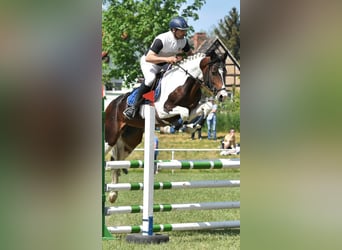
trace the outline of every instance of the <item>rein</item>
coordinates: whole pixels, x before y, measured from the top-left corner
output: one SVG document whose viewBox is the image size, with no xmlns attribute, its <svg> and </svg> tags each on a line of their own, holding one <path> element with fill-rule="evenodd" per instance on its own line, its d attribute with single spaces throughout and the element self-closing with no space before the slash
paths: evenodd
<svg viewBox="0 0 342 250">
<path fill-rule="evenodd" d="M 206 86 L 205 81 L 198 78 L 199 77 L 194 77 L 193 75 L 188 72 L 189 71 L 185 69 L 177 63 L 175 65 L 181 69 L 187 74 L 185 75 L 189 75 L 191 78 L 195 79 L 195 82 L 198 83 L 199 83 L 200 87 L 205 91 L 203 92 L 207 92 L 209 96 L 210 95 L 213 95 L 214 91 L 208 86 Z M 208 73 L 209 75 L 209 70 Z"/>
<path fill-rule="evenodd" d="M 196 80 L 196 82 L 200 82 L 198 83 L 202 84 L 205 82 L 197 77 L 194 77 L 193 75 L 188 72 L 189 71 L 185 69 L 181 66 L 179 65 L 181 64 L 177 63 L 174 65 L 176 66 L 183 70 L 186 74 L 187 75 L 188 75 L 192 78 Z"/>
</svg>

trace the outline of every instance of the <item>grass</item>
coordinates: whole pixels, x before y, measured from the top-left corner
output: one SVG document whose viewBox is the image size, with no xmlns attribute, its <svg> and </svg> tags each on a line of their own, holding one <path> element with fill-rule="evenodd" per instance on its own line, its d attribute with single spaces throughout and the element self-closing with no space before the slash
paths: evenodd
<svg viewBox="0 0 342 250">
<path fill-rule="evenodd" d="M 126 242 L 126 234 L 121 234 L 115 235 L 116 239 L 109 241 L 103 241 L 103 250 L 116 249 L 164 249 L 162 250 L 172 249 L 240 249 L 240 229 L 226 229 L 224 230 L 210 230 L 167 232 L 160 233 L 169 235 L 170 240 L 168 243 L 157 245 L 134 244 Z M 240 188 L 201 188 L 199 189 L 157 190 L 154 193 L 154 203 L 191 203 L 225 201 L 240 201 Z M 206 221 L 240 220 L 240 209 L 219 209 L 217 210 L 178 211 L 154 213 L 154 224 L 195 222 Z M 174 171 L 163 169 L 155 176 L 155 181 L 178 181 L 240 179 L 240 169 L 196 170 L 176 170 Z M 205 139 L 199 140 L 190 140 L 190 135 L 181 133 L 173 135 L 158 134 L 160 148 L 217 148 L 220 144 L 220 140 L 224 135 L 218 134 L 218 139 L 215 141 Z M 142 213 L 138 214 L 123 214 L 113 215 L 106 217 L 106 225 L 141 225 Z M 114 206 L 135 205 L 142 204 L 143 191 L 121 191 L 117 200 Z M 236 156 L 220 156 L 218 151 L 206 152 L 175 152 L 175 159 L 195 159 L 236 158 Z M 130 169 L 128 175 L 123 175 L 119 178 L 121 183 L 132 182 L 143 182 L 143 169 Z M 143 159 L 143 151 L 136 151 L 127 159 Z M 171 153 L 161 151 L 158 158 L 164 160 L 171 159 Z M 110 174 L 106 172 L 106 182 L 110 182 Z M 137 147 L 143 148 L 143 143 Z M 239 141 L 239 135 L 237 135 L 237 141 Z M 206 134 L 202 134 L 206 139 Z"/>
<path fill-rule="evenodd" d="M 225 134 L 223 133 L 217 133 L 217 140 L 207 140 L 207 134 L 202 132 L 202 140 L 198 140 L 196 133 L 195 140 L 191 140 L 191 136 L 187 133 L 167 134 L 162 134 L 156 133 L 159 140 L 159 148 L 174 148 L 205 149 L 217 149 L 221 147 L 220 141 L 224 138 Z M 212 151 L 198 152 L 194 151 L 190 152 L 186 151 L 181 152 L 177 151 L 174 154 L 174 159 L 180 160 L 193 159 L 205 159 L 228 158 L 238 158 L 241 156 L 220 156 L 218 151 Z M 135 151 L 126 159 L 130 160 L 135 159 L 143 159 L 144 155 L 143 151 Z M 157 159 L 167 160 L 171 160 L 172 156 L 171 152 L 160 151 Z M 236 133 L 236 142 L 239 143 L 240 141 L 240 133 Z M 143 142 L 136 148 L 144 148 Z"/>
</svg>

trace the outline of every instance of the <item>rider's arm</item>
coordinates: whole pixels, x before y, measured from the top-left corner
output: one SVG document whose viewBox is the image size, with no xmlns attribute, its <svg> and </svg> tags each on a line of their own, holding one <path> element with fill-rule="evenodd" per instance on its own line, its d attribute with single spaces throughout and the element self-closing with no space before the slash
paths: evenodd
<svg viewBox="0 0 342 250">
<path fill-rule="evenodd" d="M 171 63 L 171 64 L 176 62 L 179 61 L 176 56 L 164 57 L 158 55 L 158 54 L 151 50 L 149 50 L 145 58 L 146 62 L 155 63 L 153 64 L 166 63 Z"/>
<path fill-rule="evenodd" d="M 163 46 L 163 44 L 161 40 L 157 38 L 155 40 L 150 48 L 147 53 L 145 57 L 146 62 L 155 63 L 153 64 L 166 63 L 171 63 L 171 64 L 181 60 L 181 58 L 177 58 L 176 56 L 165 57 L 158 55 L 161 50 L 162 50 Z"/>
</svg>

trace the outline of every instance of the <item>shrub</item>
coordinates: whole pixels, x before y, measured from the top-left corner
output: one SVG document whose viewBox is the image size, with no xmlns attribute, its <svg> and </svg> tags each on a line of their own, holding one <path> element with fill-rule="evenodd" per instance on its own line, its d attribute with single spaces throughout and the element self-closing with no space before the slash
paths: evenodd
<svg viewBox="0 0 342 250">
<path fill-rule="evenodd" d="M 219 104 L 218 108 L 217 117 L 217 131 L 223 132 L 227 132 L 228 130 L 232 128 L 236 130 L 236 131 L 240 131 L 240 92 L 236 91 L 235 95 L 233 99 L 234 100 L 227 100 L 224 102 Z"/>
</svg>

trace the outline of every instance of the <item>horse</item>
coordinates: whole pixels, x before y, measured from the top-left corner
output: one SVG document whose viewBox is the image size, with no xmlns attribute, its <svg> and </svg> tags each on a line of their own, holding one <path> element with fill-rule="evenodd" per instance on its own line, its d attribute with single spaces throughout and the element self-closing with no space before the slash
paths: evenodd
<svg viewBox="0 0 342 250">
<path fill-rule="evenodd" d="M 183 60 L 177 64 L 172 65 L 172 68 L 164 73 L 155 91 L 161 93 L 155 99 L 154 105 L 156 116 L 156 127 L 161 127 L 174 124 L 181 118 L 184 123 L 199 115 L 199 102 L 202 96 L 202 92 L 208 95 L 214 95 L 217 100 L 222 102 L 229 96 L 226 90 L 225 79 L 226 72 L 225 61 L 227 54 L 220 56 L 216 54 L 207 55 L 202 53 L 198 53 Z M 129 97 L 134 91 L 119 96 L 108 105 L 105 110 L 105 131 L 106 155 L 112 150 L 111 160 L 125 160 L 135 148 L 141 143 L 144 131 L 144 114 L 141 107 L 138 115 L 134 119 L 130 120 L 126 119 L 122 112 L 127 108 Z M 120 174 L 120 170 L 112 170 L 112 183 L 118 183 Z M 118 196 L 118 191 L 112 191 L 109 195 L 109 202 L 114 203 Z"/>
</svg>

